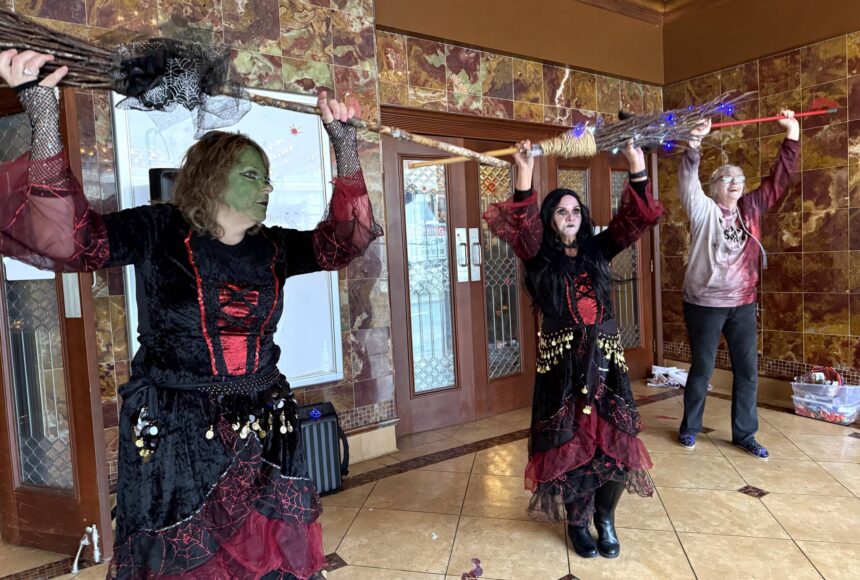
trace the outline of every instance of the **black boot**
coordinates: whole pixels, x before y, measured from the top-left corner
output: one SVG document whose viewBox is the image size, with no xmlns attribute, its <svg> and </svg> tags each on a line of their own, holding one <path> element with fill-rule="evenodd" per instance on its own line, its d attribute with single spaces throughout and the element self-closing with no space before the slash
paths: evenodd
<svg viewBox="0 0 860 580">
<path fill-rule="evenodd" d="M 595 491 L 595 510 L 594 523 L 598 534 L 597 549 L 600 555 L 607 558 L 616 558 L 620 553 L 620 545 L 615 528 L 615 510 L 625 486 L 623 482 L 609 481 Z"/>
<path fill-rule="evenodd" d="M 580 526 L 576 526 L 572 524 L 568 524 L 567 528 L 574 550 L 580 557 L 587 558 L 594 558 L 598 556 L 597 548 L 588 525 Z M 569 521 L 573 521 L 575 513 L 568 505 L 567 508 L 568 517 Z"/>
</svg>

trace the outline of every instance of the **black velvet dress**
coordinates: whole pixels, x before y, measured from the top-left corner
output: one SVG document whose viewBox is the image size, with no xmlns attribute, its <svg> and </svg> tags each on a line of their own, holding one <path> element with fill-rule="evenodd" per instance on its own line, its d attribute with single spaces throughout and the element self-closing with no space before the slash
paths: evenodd
<svg viewBox="0 0 860 580">
<path fill-rule="evenodd" d="M 313 232 L 265 226 L 233 247 L 194 232 L 173 205 L 142 207 L 102 216 L 91 210 L 63 155 L 40 161 L 23 158 L 0 166 L 0 251 L 43 268 L 65 271 L 91 271 L 98 268 L 134 264 L 141 283 L 138 290 L 140 348 L 133 359 L 131 381 L 120 388 L 121 399 L 116 539 L 109 577 L 222 579 L 315 577 L 324 566 L 319 500 L 306 468 L 295 418 L 295 404 L 287 383 L 275 367 L 281 352 L 272 339 L 283 308 L 283 286 L 287 277 L 325 269 L 335 270 L 359 255 L 381 231 L 375 223 L 361 173 L 337 180 L 327 216 Z M 36 167 L 56 176 L 42 185 L 30 182 Z"/>
</svg>

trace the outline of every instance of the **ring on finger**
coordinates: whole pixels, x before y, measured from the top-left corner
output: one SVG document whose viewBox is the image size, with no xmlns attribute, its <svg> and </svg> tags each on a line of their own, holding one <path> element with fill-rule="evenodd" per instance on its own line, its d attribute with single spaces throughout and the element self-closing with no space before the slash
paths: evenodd
<svg viewBox="0 0 860 580">
<path fill-rule="evenodd" d="M 27 76 L 37 76 L 35 72 L 28 68 L 26 68 L 23 70 L 23 74 Z"/>
</svg>

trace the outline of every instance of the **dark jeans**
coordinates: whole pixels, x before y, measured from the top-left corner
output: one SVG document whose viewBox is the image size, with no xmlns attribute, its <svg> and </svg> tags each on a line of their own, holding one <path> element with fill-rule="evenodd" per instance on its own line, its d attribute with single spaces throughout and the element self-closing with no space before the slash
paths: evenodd
<svg viewBox="0 0 860 580">
<path fill-rule="evenodd" d="M 717 350 L 721 333 L 725 336 L 728 346 L 733 372 L 732 405 L 731 409 L 733 442 L 743 444 L 752 442 L 758 429 L 757 400 L 757 342 L 756 303 L 728 308 L 700 306 L 684 302 L 684 313 L 691 347 L 692 361 L 684 393 L 684 414 L 680 429 L 680 434 L 696 435 L 701 431 L 708 384 L 715 367 Z"/>
</svg>

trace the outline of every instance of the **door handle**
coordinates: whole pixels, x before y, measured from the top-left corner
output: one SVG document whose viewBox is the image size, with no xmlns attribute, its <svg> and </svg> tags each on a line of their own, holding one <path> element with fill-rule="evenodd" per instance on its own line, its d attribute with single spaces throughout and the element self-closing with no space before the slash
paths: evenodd
<svg viewBox="0 0 860 580">
<path fill-rule="evenodd" d="M 472 282 L 481 280 L 482 250 L 480 239 L 480 232 L 479 228 L 469 228 L 469 234 L 470 260 L 471 264 L 470 273 L 470 279 Z"/>
<path fill-rule="evenodd" d="M 457 268 L 457 282 L 469 282 L 469 256 L 468 241 L 466 228 L 455 228 L 455 240 Z"/>
<path fill-rule="evenodd" d="M 458 257 L 458 267 L 468 267 L 468 254 L 467 245 L 465 242 L 457 243 L 458 251 L 457 253 Z"/>
<path fill-rule="evenodd" d="M 476 242 L 471 242 L 471 261 L 473 266 L 480 266 L 482 262 L 482 257 L 481 248 L 480 244 Z"/>
</svg>

